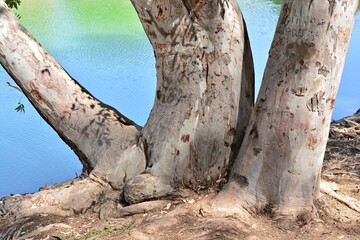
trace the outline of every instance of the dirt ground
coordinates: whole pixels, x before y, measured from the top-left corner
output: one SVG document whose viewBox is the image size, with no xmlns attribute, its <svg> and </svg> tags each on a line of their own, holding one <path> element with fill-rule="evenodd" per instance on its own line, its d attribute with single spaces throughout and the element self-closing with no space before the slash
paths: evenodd
<svg viewBox="0 0 360 240">
<path fill-rule="evenodd" d="M 16 223 L 17 227 L 13 228 L 11 224 L 7 225 L 9 230 L 2 229 L 2 231 L 14 230 L 13 239 L 70 239 L 74 240 L 97 239 L 180 239 L 245 239 L 249 240 L 266 239 L 360 239 L 360 214 L 332 197 L 324 194 L 317 204 L 318 212 L 316 218 L 305 224 L 286 229 L 279 225 L 268 216 L 264 215 L 259 215 L 245 222 L 240 219 L 232 218 L 216 218 L 202 211 L 202 205 L 206 204 L 214 195 L 214 193 L 206 194 L 190 194 L 183 199 L 170 202 L 163 208 L 145 213 L 117 218 L 99 219 L 98 214 L 88 213 L 67 218 L 44 215 L 28 218 Z M 350 174 L 342 174 L 339 184 L 340 188 L 337 192 L 343 196 L 350 196 L 360 201 L 360 179 Z"/>
<path fill-rule="evenodd" d="M 330 190 L 322 189 L 322 196 L 316 203 L 317 212 L 315 218 L 309 221 L 299 221 L 298 225 L 288 228 L 285 223 L 280 225 L 269 216 L 265 214 L 254 217 L 245 221 L 234 217 L 222 218 L 215 217 L 202 208 L 216 195 L 214 191 L 195 193 L 186 191 L 170 200 L 158 200 L 153 202 L 152 211 L 146 212 L 145 205 L 142 213 L 133 214 L 131 208 L 114 218 L 101 217 L 91 211 L 71 217 L 59 217 L 47 215 L 41 215 L 17 220 L 15 224 L 13 219 L 5 217 L 1 219 L 0 232 L 12 237 L 7 239 L 69 239 L 73 240 L 98 239 L 175 239 L 245 239 L 249 240 L 264 239 L 332 239 L 360 239 L 360 113 L 358 118 L 341 120 L 332 124 L 327 151 L 325 156 L 322 176 L 323 182 Z M 141 205 L 137 210 L 141 209 Z"/>
</svg>

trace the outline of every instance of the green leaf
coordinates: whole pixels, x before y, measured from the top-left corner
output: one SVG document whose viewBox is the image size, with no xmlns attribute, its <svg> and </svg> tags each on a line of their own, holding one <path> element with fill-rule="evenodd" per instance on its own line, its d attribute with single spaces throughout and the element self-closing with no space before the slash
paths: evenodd
<svg viewBox="0 0 360 240">
<path fill-rule="evenodd" d="M 8 8 L 13 8 L 18 9 L 19 4 L 20 6 L 21 0 L 5 0 L 5 3 L 10 7 Z"/>
<path fill-rule="evenodd" d="M 18 105 L 15 109 L 16 111 L 21 113 L 25 113 L 25 109 L 24 105 L 20 102 L 18 102 Z"/>
<path fill-rule="evenodd" d="M 21 15 L 19 13 L 15 13 L 15 15 L 17 19 L 21 19 Z"/>
</svg>

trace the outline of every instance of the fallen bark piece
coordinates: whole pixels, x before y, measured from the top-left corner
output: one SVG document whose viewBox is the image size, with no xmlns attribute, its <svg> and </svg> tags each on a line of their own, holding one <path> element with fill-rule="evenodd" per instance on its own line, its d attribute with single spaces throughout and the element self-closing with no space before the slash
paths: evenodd
<svg viewBox="0 0 360 240">
<path fill-rule="evenodd" d="M 111 216 L 114 218 L 118 218 L 131 215 L 146 213 L 150 211 L 156 210 L 160 210 L 166 208 L 170 201 L 166 200 L 156 200 L 158 201 L 154 201 L 144 202 L 128 206 L 120 209 Z"/>
</svg>

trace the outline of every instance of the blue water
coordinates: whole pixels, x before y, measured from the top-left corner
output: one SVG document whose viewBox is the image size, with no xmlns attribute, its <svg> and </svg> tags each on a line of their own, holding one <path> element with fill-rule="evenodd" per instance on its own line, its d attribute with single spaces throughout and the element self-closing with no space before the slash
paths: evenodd
<svg viewBox="0 0 360 240">
<path fill-rule="evenodd" d="M 112 106 L 142 126 L 146 121 L 152 106 L 155 92 L 155 72 L 153 51 L 139 23 L 125 23 L 121 17 L 116 15 L 109 17 L 109 11 L 115 6 L 122 10 L 129 6 L 125 1 L 111 0 L 104 1 L 94 0 L 28 0 L 23 2 L 22 23 L 70 74 L 99 99 Z M 54 184 L 76 176 L 81 173 L 81 165 L 76 156 L 38 114 L 20 92 L 7 86 L 6 82 L 13 83 L 4 70 L 0 69 L 0 197 L 6 194 L 34 192 L 46 184 Z M 239 0 L 247 23 L 255 61 L 256 86 L 258 90 L 277 21 L 280 7 L 271 1 L 255 0 Z M 353 114 L 360 106 L 360 74 L 357 61 L 360 55 L 360 15 L 358 15 L 344 71 L 342 83 L 335 108 L 334 117 L 336 119 Z M 20 100 L 25 106 L 25 115 L 14 110 Z M 87 15 L 81 11 L 89 11 L 89 8 L 97 10 Z M 34 7 L 35 2 L 42 7 Z"/>
<path fill-rule="evenodd" d="M 360 10 L 356 16 L 356 20 L 351 40 L 350 45 L 346 59 L 339 91 L 337 96 L 336 101 L 333 117 L 334 119 L 338 119 L 354 114 L 360 107 L 360 43 Z"/>
</svg>

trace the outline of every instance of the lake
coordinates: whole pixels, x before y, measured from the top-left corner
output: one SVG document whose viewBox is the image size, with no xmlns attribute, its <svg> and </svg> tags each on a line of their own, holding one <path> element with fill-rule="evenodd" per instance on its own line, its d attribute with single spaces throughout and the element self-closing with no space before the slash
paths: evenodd
<svg viewBox="0 0 360 240">
<path fill-rule="evenodd" d="M 155 72 L 153 51 L 144 33 L 134 10 L 129 0 L 109 0 L 105 1 L 95 0 L 23 0 L 20 7 L 21 21 L 29 31 L 62 65 L 70 74 L 96 97 L 106 103 L 115 107 L 122 113 L 141 125 L 145 124 L 153 103 L 155 91 Z M 0 68 L 0 193 L 0 197 L 9 194 L 34 192 L 46 184 L 54 184 L 79 175 L 82 167 L 77 157 L 37 113 L 23 95 L 17 90 L 7 86 L 6 81 L 14 84 L 4 70 Z M 278 18 L 280 7 L 278 1 L 256 0 L 239 0 L 247 23 L 254 56 L 256 76 L 256 89 L 258 90 Z M 358 61 L 360 54 L 360 15 L 358 14 L 339 92 L 334 112 L 334 119 L 338 119 L 354 113 L 360 106 L 360 74 Z M 25 114 L 14 111 L 18 105 L 18 101 L 25 105 Z"/>
</svg>

